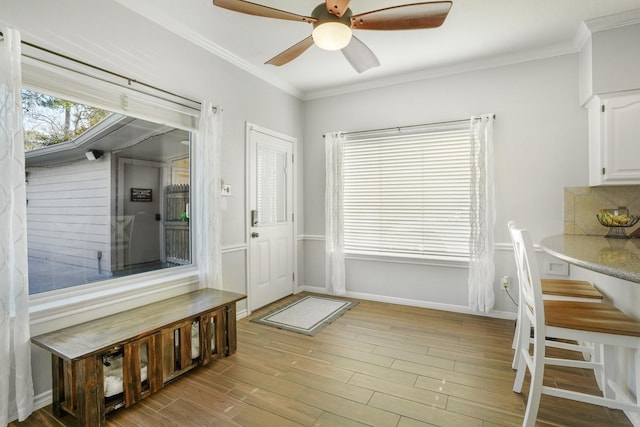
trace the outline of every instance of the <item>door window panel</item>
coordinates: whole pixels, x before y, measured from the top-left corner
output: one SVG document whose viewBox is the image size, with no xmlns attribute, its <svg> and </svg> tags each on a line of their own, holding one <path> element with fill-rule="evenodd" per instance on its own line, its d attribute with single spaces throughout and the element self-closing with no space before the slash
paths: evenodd
<svg viewBox="0 0 640 427">
<path fill-rule="evenodd" d="M 287 202 L 287 153 L 269 148 L 259 146 L 257 149 L 257 190 L 256 194 L 257 198 L 258 225 L 261 226 L 286 222 Z"/>
</svg>

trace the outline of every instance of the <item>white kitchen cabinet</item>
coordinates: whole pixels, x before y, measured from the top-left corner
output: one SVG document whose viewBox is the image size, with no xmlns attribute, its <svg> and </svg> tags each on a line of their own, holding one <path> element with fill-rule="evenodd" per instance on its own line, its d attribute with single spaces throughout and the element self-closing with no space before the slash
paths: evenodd
<svg viewBox="0 0 640 427">
<path fill-rule="evenodd" d="M 630 91 L 618 93 L 598 95 L 594 96 L 587 106 L 589 114 L 589 178 L 591 186 L 606 185 L 640 185 L 640 91 Z"/>
</svg>

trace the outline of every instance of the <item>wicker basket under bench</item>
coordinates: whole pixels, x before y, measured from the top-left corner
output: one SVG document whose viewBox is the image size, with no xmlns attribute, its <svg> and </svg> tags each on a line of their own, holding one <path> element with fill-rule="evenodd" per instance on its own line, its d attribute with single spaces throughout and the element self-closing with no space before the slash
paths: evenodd
<svg viewBox="0 0 640 427">
<path fill-rule="evenodd" d="M 104 426 L 106 414 L 122 407 L 127 407 L 162 388 L 164 384 L 197 366 L 205 365 L 214 359 L 227 356 L 237 351 L 235 302 L 245 299 L 244 295 L 212 289 L 203 289 L 31 338 L 32 342 L 52 353 L 52 409 L 55 416 L 60 417 L 67 413 L 74 415 L 82 426 Z"/>
</svg>

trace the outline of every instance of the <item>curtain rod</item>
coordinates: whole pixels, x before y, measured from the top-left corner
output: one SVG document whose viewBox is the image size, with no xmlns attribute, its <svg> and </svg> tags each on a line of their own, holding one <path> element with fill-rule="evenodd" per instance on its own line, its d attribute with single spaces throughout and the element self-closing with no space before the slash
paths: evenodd
<svg viewBox="0 0 640 427">
<path fill-rule="evenodd" d="M 400 131 L 400 130 L 416 128 L 427 126 L 449 124 L 467 122 L 470 120 L 468 119 L 458 119 L 460 120 L 455 120 L 438 122 L 421 124 L 416 125 L 402 126 L 398 126 L 383 128 L 374 129 L 368 130 L 364 130 L 348 132 L 341 132 L 342 135 L 355 135 L 365 133 L 372 133 L 396 130 Z M 494 120 L 497 116 L 493 114 L 492 116 Z M 322 134 L 323 138 L 324 138 L 326 134 Z M 476 120 L 479 119 L 476 115 Z"/>
<path fill-rule="evenodd" d="M 93 65 L 77 59 L 37 45 L 23 40 L 20 43 L 30 47 L 76 63 L 121 79 L 125 80 L 128 86 L 130 86 L 134 83 L 147 88 L 190 102 L 200 105 L 200 102 L 186 97 L 137 80 L 101 67 Z M 24 54 L 25 57 L 44 62 L 49 62 Z M 88 75 L 76 70 L 70 70 L 72 71 L 90 77 L 96 77 Z M 0 41 L 4 40 L 4 35 L 0 30 Z M 50 64 L 53 65 L 60 66 L 56 64 Z"/>
</svg>

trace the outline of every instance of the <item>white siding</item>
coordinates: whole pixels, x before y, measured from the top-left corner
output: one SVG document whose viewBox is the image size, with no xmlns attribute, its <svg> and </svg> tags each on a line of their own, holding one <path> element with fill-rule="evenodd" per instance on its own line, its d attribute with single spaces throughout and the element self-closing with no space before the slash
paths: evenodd
<svg viewBox="0 0 640 427">
<path fill-rule="evenodd" d="M 43 167 L 27 167 L 28 177 L 27 194 L 28 257 L 77 266 L 98 269 L 98 252 L 102 252 L 101 268 L 107 271 L 110 267 L 110 159 L 108 155 L 96 161 L 80 160 L 63 164 Z"/>
</svg>

